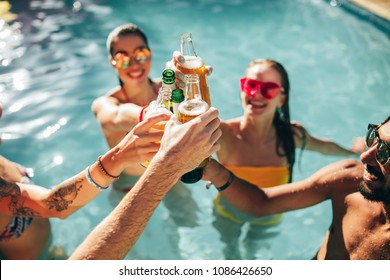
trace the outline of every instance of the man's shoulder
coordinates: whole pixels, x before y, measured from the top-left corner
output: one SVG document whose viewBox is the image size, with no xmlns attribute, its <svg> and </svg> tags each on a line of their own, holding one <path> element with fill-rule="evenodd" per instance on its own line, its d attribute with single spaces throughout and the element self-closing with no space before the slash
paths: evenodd
<svg viewBox="0 0 390 280">
<path fill-rule="evenodd" d="M 356 191 L 358 183 L 361 181 L 363 173 L 363 164 L 356 160 L 350 159 L 346 159 L 328 165 L 322 168 L 311 176 L 309 182 L 316 186 L 323 185 L 330 191 L 330 195 L 340 196 Z"/>
<path fill-rule="evenodd" d="M 359 174 L 360 172 L 360 176 L 363 170 L 363 166 L 362 162 L 359 161 L 354 159 L 345 159 L 329 164 L 328 167 L 329 169 L 343 171 L 349 171 L 346 173 L 353 174 Z"/>
</svg>

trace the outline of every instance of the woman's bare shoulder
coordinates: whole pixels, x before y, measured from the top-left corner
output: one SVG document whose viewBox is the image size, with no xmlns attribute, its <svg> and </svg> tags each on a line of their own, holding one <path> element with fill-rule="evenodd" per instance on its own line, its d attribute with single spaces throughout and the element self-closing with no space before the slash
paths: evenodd
<svg viewBox="0 0 390 280">
<path fill-rule="evenodd" d="M 241 120 L 241 118 L 234 118 L 236 119 L 231 119 L 223 121 L 221 121 L 220 126 L 220 130 L 221 128 L 222 132 L 231 132 L 231 133 L 235 132 L 239 128 Z"/>
</svg>

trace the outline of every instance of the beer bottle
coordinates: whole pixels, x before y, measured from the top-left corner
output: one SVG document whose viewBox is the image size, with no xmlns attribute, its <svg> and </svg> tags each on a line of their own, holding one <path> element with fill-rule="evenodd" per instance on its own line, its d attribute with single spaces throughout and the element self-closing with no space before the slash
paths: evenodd
<svg viewBox="0 0 390 280">
<path fill-rule="evenodd" d="M 203 59 L 196 54 L 194 46 L 192 39 L 192 35 L 189 33 L 185 33 L 180 36 L 181 51 L 185 59 L 185 63 L 178 63 L 177 68 L 184 74 L 197 74 L 199 77 L 199 82 L 201 95 L 203 100 L 211 107 L 211 103 L 209 90 L 206 77 L 206 70 Z"/>
<path fill-rule="evenodd" d="M 184 95 L 183 90 L 179 89 L 174 89 L 172 92 L 171 104 L 173 108 L 173 112 L 175 115 L 179 115 L 178 108 L 181 102 L 183 102 L 185 98 Z"/>
<path fill-rule="evenodd" d="M 192 74 L 188 75 L 185 75 L 185 79 L 186 83 L 185 92 L 186 99 L 178 106 L 178 118 L 183 124 L 189 121 L 203 113 L 206 112 L 209 106 L 202 98 L 199 83 L 199 76 L 196 74 Z M 181 181 L 185 183 L 193 183 L 197 182 L 202 178 L 203 172 L 203 168 L 208 162 L 208 158 L 203 160 L 201 164 L 195 169 L 191 171 L 186 173 L 181 177 Z"/>
<path fill-rule="evenodd" d="M 162 74 L 162 88 L 167 88 L 171 89 L 172 93 L 176 88 L 175 81 L 175 73 L 173 70 L 169 69 L 165 69 Z M 173 106 L 172 101 L 171 99 L 168 107 L 168 104 L 165 104 L 167 108 L 169 108 L 172 113 L 173 111 Z"/>
<path fill-rule="evenodd" d="M 159 114 L 163 114 L 172 115 L 172 113 L 169 109 L 171 96 L 172 92 L 170 88 L 166 88 L 162 87 L 159 89 L 159 93 L 156 102 L 152 102 L 149 107 L 145 115 L 145 118 L 151 117 L 151 116 Z M 162 130 L 164 130 L 166 122 L 160 122 L 154 125 L 153 125 L 151 129 Z"/>
<path fill-rule="evenodd" d="M 176 88 L 175 83 L 175 73 L 173 70 L 169 69 L 165 69 L 162 74 L 162 87 L 165 88 L 171 88 L 172 91 Z"/>
<path fill-rule="evenodd" d="M 151 102 L 147 111 L 144 118 L 148 118 L 155 115 L 160 114 L 172 115 L 172 113 L 169 108 L 170 104 L 171 94 L 171 89 L 169 88 L 165 88 L 161 87 L 159 90 L 159 93 L 156 101 Z M 167 121 L 162 121 L 155 124 L 150 128 L 149 132 L 161 131 L 165 131 L 165 126 Z M 148 167 L 149 163 L 151 162 L 147 161 L 140 164 L 144 167 Z"/>
</svg>

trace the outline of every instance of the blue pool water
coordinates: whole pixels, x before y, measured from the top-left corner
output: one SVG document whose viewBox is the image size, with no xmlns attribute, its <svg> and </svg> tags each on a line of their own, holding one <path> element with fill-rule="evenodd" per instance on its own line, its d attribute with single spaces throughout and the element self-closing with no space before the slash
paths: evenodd
<svg viewBox="0 0 390 280">
<path fill-rule="evenodd" d="M 197 51 L 215 71 L 209 79 L 212 102 L 220 111 L 221 118 L 226 119 L 238 116 L 242 113 L 239 96 L 238 80 L 243 74 L 246 66 L 252 59 L 266 57 L 280 61 L 289 72 L 292 86 L 290 106 L 292 118 L 304 124 L 313 135 L 336 140 L 339 144 L 349 147 L 354 137 L 364 135 L 367 122 L 379 122 L 389 114 L 390 94 L 390 31 L 373 23 L 371 17 L 357 15 L 342 7 L 332 7 L 327 0 L 276 0 L 250 1 L 236 0 L 170 1 L 166 0 L 130 1 L 87 0 L 81 1 L 11 1 L 16 20 L 7 23 L 0 21 L 0 97 L 4 106 L 3 117 L 0 122 L 0 130 L 3 140 L 0 153 L 8 158 L 36 170 L 34 180 L 39 185 L 50 187 L 77 173 L 96 160 L 107 148 L 99 127 L 90 110 L 90 105 L 95 98 L 104 94 L 118 82 L 107 60 L 105 41 L 107 34 L 116 26 L 128 21 L 136 23 L 146 30 L 154 56 L 151 77 L 159 77 L 173 50 L 179 48 L 178 36 L 184 32 L 192 32 Z M 203 182 L 173 191 L 157 209 L 143 234 L 127 258 L 133 259 L 309 259 L 314 256 L 330 223 L 331 215 L 329 201 L 308 209 L 285 213 L 283 221 L 278 226 L 267 229 L 255 229 L 245 226 L 238 233 L 238 228 L 217 218 L 213 212 L 214 189 L 206 190 Z M 69 255 L 86 236 L 112 209 L 106 191 L 91 203 L 64 221 L 52 219 L 54 244 L 63 246 Z M 305 151 L 295 169 L 294 180 L 303 179 L 321 167 L 338 159 Z"/>
</svg>

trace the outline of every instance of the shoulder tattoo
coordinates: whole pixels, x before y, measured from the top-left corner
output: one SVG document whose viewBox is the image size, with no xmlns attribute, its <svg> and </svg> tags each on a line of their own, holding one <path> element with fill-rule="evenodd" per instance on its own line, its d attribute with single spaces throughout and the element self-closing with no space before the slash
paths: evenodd
<svg viewBox="0 0 390 280">
<path fill-rule="evenodd" d="M 8 206 L 9 209 L 14 216 L 29 217 L 38 217 L 40 216 L 39 212 L 36 211 L 28 207 L 24 206 L 25 199 L 21 197 L 21 192 L 20 188 L 16 183 L 7 181 L 0 177 L 0 200 L 4 199 L 4 198 L 8 197 L 10 198 L 10 202 Z"/>
</svg>

